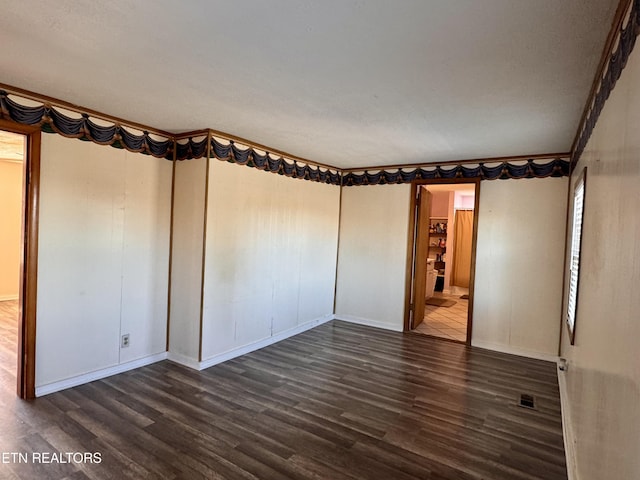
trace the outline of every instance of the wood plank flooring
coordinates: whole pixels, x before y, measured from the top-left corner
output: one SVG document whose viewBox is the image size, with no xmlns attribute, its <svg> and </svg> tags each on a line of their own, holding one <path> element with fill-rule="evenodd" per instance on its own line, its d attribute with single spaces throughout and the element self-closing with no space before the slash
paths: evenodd
<svg viewBox="0 0 640 480">
<path fill-rule="evenodd" d="M 18 342 L 17 338 L 18 330 L 17 326 L 18 310 L 18 300 L 11 300 L 9 301 L 0 301 L 0 396 L 5 395 L 15 395 L 17 387 L 17 381 L 16 377 L 17 369 L 17 348 Z"/>
<path fill-rule="evenodd" d="M 495 353 L 414 334 L 402 334 L 334 321 L 287 340 L 201 372 L 166 361 L 27 402 L 16 399 L 13 388 L 3 388 L 0 397 L 0 452 L 101 452 L 101 463 L 44 464 L 40 463 L 0 463 L 0 478 L 103 479 L 174 478 L 197 479 L 320 479 L 547 480 L 566 479 L 558 390 L 554 364 Z M 516 405 L 521 392 L 535 395 L 537 410 L 528 410 Z"/>
</svg>

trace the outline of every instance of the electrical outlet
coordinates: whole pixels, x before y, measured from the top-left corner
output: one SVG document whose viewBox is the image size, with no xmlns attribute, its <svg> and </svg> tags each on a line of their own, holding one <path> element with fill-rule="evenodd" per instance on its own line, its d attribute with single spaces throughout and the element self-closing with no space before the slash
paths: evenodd
<svg viewBox="0 0 640 480">
<path fill-rule="evenodd" d="M 124 348 L 129 347 L 130 343 L 130 335 L 128 334 L 124 334 L 126 335 L 122 335 L 121 342 L 121 348 Z"/>
</svg>

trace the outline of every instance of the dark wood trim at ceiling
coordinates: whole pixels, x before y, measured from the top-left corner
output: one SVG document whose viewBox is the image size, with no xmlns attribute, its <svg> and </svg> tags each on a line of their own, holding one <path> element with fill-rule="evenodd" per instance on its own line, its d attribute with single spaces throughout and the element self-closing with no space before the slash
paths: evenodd
<svg viewBox="0 0 640 480">
<path fill-rule="evenodd" d="M 223 132 L 211 129 L 208 129 L 212 136 L 222 138 L 231 141 L 273 154 L 280 156 L 289 160 L 305 163 L 309 165 L 340 172 L 343 170 L 339 168 L 331 165 L 309 160 L 305 158 L 297 156 L 281 150 L 276 149 L 236 136 Z"/>
<path fill-rule="evenodd" d="M 35 398 L 35 358 L 36 336 L 37 291 L 39 206 L 40 184 L 41 133 L 39 127 L 26 126 L 21 124 L 0 119 L 0 130 L 26 135 L 26 152 L 23 171 L 23 192 L 24 198 L 23 223 L 21 241 L 23 256 L 21 263 L 21 271 L 19 301 L 20 318 L 18 323 L 17 370 L 17 393 L 20 398 L 27 399 Z"/>
<path fill-rule="evenodd" d="M 0 89 L 24 98 L 41 103 L 81 113 L 117 124 L 159 135 L 174 141 L 193 137 L 210 135 L 271 153 L 293 161 L 301 162 L 309 165 L 336 171 L 342 170 L 334 166 L 309 160 L 290 153 L 248 140 L 244 138 L 213 129 L 202 129 L 179 133 L 171 132 L 159 129 L 146 125 L 126 120 L 122 118 L 110 115 L 52 97 L 36 93 L 22 88 L 0 83 Z"/>
<path fill-rule="evenodd" d="M 311 166 L 344 173 L 366 171 L 374 171 L 392 169 L 434 168 L 440 166 L 499 162 L 535 159 L 570 158 L 571 152 L 499 157 L 467 159 L 451 161 L 422 163 L 418 164 L 399 164 L 342 169 L 332 165 L 314 161 L 237 136 L 213 129 L 202 129 L 178 133 L 165 131 L 110 115 L 106 114 L 49 96 L 43 95 L 13 86 L 0 83 L 0 88 L 12 94 L 41 103 L 70 110 L 114 123 L 120 125 L 156 134 L 175 142 L 179 140 L 208 136 L 209 140 L 212 136 L 243 145 L 275 155 L 291 161 L 304 163 Z"/>
<path fill-rule="evenodd" d="M 308 167 L 313 167 L 331 172 L 336 172 L 340 175 L 346 173 L 374 171 L 393 169 L 432 169 L 447 166 L 460 166 L 468 164 L 502 163 L 506 161 L 555 159 L 565 157 L 570 157 L 570 153 L 525 155 L 517 156 L 467 159 L 455 161 L 435 162 L 416 164 L 403 164 L 341 169 L 335 166 L 313 161 L 233 135 L 212 129 L 202 129 L 179 133 L 168 132 L 105 114 L 57 99 L 0 83 L 0 87 L 6 92 L 44 104 L 49 108 L 59 107 L 105 120 L 114 123 L 121 128 L 130 127 L 162 136 L 168 141 L 173 143 L 173 148 L 177 149 L 176 145 L 179 140 L 187 139 L 191 140 L 195 137 L 206 137 L 209 145 L 213 137 L 268 153 L 287 161 L 305 164 Z M 207 149 L 210 159 L 210 144 Z"/>
<path fill-rule="evenodd" d="M 209 135 L 209 129 L 203 129 L 199 130 L 195 130 L 182 133 L 178 134 L 175 134 L 175 137 L 174 137 L 176 141 L 181 140 L 192 138 L 200 137 L 204 137 Z"/>
<path fill-rule="evenodd" d="M 79 113 L 85 113 L 93 117 L 108 121 L 112 123 L 130 127 L 136 129 L 154 134 L 173 140 L 175 135 L 169 132 L 138 123 L 127 120 L 68 102 L 52 97 L 36 93 L 31 91 L 5 84 L 0 83 L 0 89 L 24 98 L 41 103 L 50 105 L 73 111 Z"/>
<path fill-rule="evenodd" d="M 467 159 L 428 163 L 412 164 L 398 164 L 366 167 L 350 168 L 340 170 L 344 173 L 369 171 L 373 172 L 381 170 L 385 170 L 427 168 L 435 168 L 439 166 L 487 163 L 500 163 L 512 161 L 538 160 L 561 158 L 568 158 L 572 155 L 569 151 L 562 153 L 551 153 L 531 155 L 525 155 L 501 157 L 495 157 Z"/>
<path fill-rule="evenodd" d="M 571 148 L 571 152 L 574 153 L 578 143 L 590 110 L 609 61 L 624 20 L 633 0 L 620 0 L 612 22 L 611 27 L 602 51 L 601 56 L 591 88 L 585 104 Z"/>
</svg>

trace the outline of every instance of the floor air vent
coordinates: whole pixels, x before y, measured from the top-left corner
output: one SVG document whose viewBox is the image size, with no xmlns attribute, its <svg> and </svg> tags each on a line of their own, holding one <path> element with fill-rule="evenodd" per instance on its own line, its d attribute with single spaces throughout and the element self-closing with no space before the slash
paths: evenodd
<svg viewBox="0 0 640 480">
<path fill-rule="evenodd" d="M 519 402 L 519 406 L 526 408 L 533 409 L 535 408 L 535 400 L 533 396 L 528 394 L 521 394 L 520 397 Z"/>
</svg>

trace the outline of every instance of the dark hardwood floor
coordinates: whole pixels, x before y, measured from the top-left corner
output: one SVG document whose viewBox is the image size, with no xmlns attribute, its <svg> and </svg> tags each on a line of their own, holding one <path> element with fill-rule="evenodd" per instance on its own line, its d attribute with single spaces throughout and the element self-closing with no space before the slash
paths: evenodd
<svg viewBox="0 0 640 480">
<path fill-rule="evenodd" d="M 566 479 L 558 389 L 554 364 L 476 349 L 415 334 L 402 334 L 334 321 L 303 334 L 199 373 L 167 361 L 26 402 L 15 398 L 15 385 L 2 385 L 0 397 L 0 452 L 100 452 L 101 464 L 81 463 L 0 463 L 0 478 L 46 479 L 202 478 L 211 479 L 440 479 L 543 480 Z M 529 410 L 516 405 L 521 392 L 535 395 L 536 410 Z M 2 382 L 9 381 L 3 370 Z"/>
</svg>

